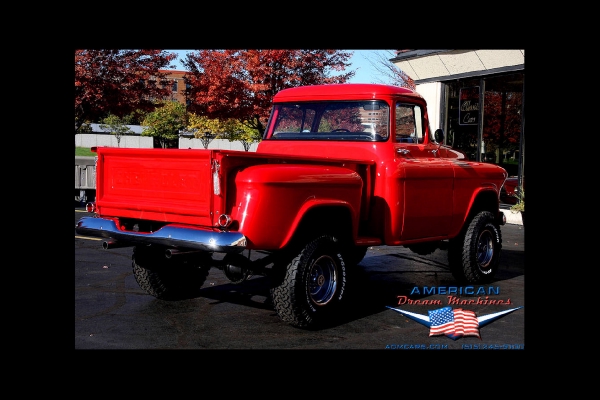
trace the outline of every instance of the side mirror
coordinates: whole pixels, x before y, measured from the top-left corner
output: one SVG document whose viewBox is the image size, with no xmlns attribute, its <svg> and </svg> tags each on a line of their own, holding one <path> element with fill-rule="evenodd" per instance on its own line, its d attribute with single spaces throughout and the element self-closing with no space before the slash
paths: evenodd
<svg viewBox="0 0 600 400">
<path fill-rule="evenodd" d="M 440 128 L 434 131 L 434 138 L 435 142 L 439 143 L 439 144 L 443 143 L 444 139 L 444 133 L 442 129 Z"/>
</svg>

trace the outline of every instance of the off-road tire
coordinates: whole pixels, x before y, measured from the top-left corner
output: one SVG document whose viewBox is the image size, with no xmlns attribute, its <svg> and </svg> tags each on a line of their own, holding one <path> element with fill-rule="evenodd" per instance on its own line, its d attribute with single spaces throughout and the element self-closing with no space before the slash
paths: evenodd
<svg viewBox="0 0 600 400">
<path fill-rule="evenodd" d="M 274 307 L 281 320 L 295 327 L 307 329 L 318 327 L 324 321 L 332 322 L 336 316 L 347 296 L 346 286 L 347 282 L 347 267 L 344 261 L 340 247 L 336 239 L 328 235 L 324 235 L 308 243 L 288 264 L 274 266 L 278 272 L 272 277 L 273 281 L 270 292 Z"/>
<path fill-rule="evenodd" d="M 497 273 L 502 245 L 502 237 L 500 227 L 495 221 L 494 216 L 491 212 L 483 211 L 475 215 L 469 224 L 467 228 L 463 230 L 459 236 L 449 241 L 448 259 L 451 272 L 454 278 L 461 283 L 476 284 L 489 283 Z"/>
<path fill-rule="evenodd" d="M 170 258 L 165 257 L 164 248 L 143 246 L 135 246 L 132 260 L 133 274 L 140 288 L 149 294 L 159 299 L 170 300 L 179 300 L 193 297 L 204 283 L 208 275 L 210 267 L 209 260 L 210 256 L 203 253 L 197 253 L 192 256 L 184 255 L 177 255 Z"/>
</svg>

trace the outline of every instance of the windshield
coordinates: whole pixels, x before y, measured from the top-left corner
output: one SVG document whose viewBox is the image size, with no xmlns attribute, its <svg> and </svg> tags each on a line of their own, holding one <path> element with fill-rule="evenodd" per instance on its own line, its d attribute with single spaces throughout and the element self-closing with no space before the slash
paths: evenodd
<svg viewBox="0 0 600 400">
<path fill-rule="evenodd" d="M 389 136 L 389 106 L 383 101 L 369 101 L 309 102 L 275 104 L 265 139 L 286 140 L 340 140 L 373 141 L 385 141 Z"/>
</svg>

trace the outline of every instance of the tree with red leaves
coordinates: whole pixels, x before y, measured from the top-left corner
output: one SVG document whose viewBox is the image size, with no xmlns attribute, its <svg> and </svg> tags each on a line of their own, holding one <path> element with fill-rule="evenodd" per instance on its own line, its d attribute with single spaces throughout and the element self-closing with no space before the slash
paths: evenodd
<svg viewBox="0 0 600 400">
<path fill-rule="evenodd" d="M 262 136 L 270 111 L 274 95 L 283 89 L 307 85 L 344 83 L 355 75 L 354 71 L 332 76 L 332 72 L 342 72 L 350 65 L 349 60 L 353 53 L 338 50 L 233 50 L 199 50 L 188 54 L 183 63 L 187 71 L 186 77 L 188 86 L 187 97 L 192 103 L 187 107 L 189 111 L 221 120 L 236 119 L 249 128 L 256 130 L 258 137 Z"/>
<path fill-rule="evenodd" d="M 95 50 L 75 50 L 75 133 L 77 134 L 84 123 L 99 121 L 111 114 L 121 118 L 139 111 L 146 112 L 154 110 L 155 106 L 154 101 L 162 99 L 171 94 L 171 88 L 164 79 L 166 73 L 161 73 L 159 70 L 170 66 L 170 62 L 177 57 L 176 53 L 168 53 L 163 50 Z"/>
</svg>

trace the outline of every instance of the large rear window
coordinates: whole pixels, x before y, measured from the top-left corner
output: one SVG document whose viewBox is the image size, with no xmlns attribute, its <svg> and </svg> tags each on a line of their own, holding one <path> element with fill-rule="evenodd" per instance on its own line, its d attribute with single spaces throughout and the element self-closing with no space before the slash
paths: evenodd
<svg viewBox="0 0 600 400">
<path fill-rule="evenodd" d="M 370 101 L 310 102 L 286 103 L 274 105 L 266 135 L 264 140 L 339 140 L 362 141 L 385 141 L 389 136 L 389 107 L 385 101 L 368 100 Z"/>
</svg>

